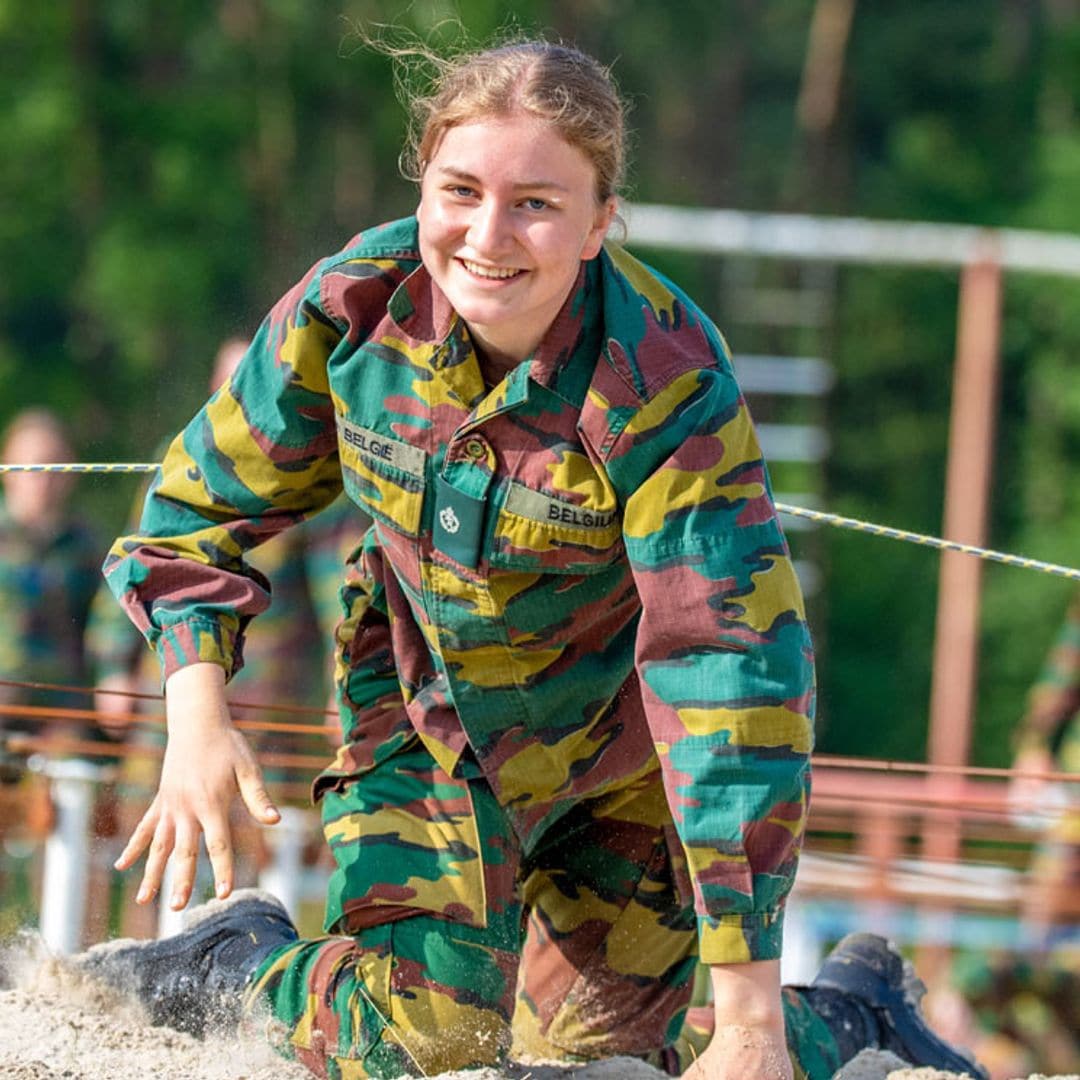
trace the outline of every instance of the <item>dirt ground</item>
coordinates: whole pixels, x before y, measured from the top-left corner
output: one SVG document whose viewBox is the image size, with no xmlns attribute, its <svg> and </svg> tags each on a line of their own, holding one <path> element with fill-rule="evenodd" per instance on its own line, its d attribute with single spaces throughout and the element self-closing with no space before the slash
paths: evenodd
<svg viewBox="0 0 1080 1080">
<path fill-rule="evenodd" d="M 10 988 L 0 991 L 0 1075 L 10 1080 L 110 1080 L 123 1075 L 165 1077 L 171 1080 L 307 1080 L 311 1075 L 300 1066 L 280 1059 L 262 1040 L 197 1040 L 185 1034 L 148 1025 L 137 1006 L 98 985 L 73 976 L 67 966 L 25 948 L 8 953 L 3 964 Z M 638 1061 L 622 1058 L 571 1068 L 534 1064 L 440 1074 L 435 1080 L 658 1080 L 664 1075 Z M 952 1080 L 954 1075 L 926 1069 L 893 1069 L 897 1062 L 879 1054 L 863 1054 L 838 1074 L 837 1080 Z M 1080 1080 L 1076 1075 L 1056 1080 Z"/>
</svg>

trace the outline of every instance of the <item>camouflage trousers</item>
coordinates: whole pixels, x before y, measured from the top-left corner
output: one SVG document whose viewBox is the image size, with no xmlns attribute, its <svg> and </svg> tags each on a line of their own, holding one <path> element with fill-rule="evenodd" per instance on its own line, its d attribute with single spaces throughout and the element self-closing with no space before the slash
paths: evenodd
<svg viewBox="0 0 1080 1080">
<path fill-rule="evenodd" d="M 456 779 L 442 771 L 417 739 L 361 777 L 322 797 L 323 827 L 336 859 L 327 905 L 327 925 L 336 935 L 293 943 L 270 954 L 257 972 L 247 999 L 249 1016 L 269 1010 L 271 1036 L 285 1055 L 300 1061 L 318 1075 L 345 1080 L 423 1075 L 496 1063 L 505 1056 L 581 1061 L 622 1054 L 644 1056 L 677 1043 L 690 999 L 698 949 L 695 918 L 676 877 L 685 872 L 658 771 L 597 799 L 583 801 L 559 821 L 535 850 L 524 853 L 484 778 Z M 784 990 L 790 1045 L 800 1076 L 829 1078 L 839 1065 L 832 1035 L 795 990 Z"/>
</svg>

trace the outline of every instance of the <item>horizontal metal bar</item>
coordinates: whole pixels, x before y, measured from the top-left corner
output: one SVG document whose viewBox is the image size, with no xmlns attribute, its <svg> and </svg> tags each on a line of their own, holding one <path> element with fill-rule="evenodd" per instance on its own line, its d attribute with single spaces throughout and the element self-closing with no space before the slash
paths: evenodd
<svg viewBox="0 0 1080 1080">
<path fill-rule="evenodd" d="M 919 222 L 894 222 L 857 218 L 744 212 L 735 210 L 693 208 L 652 204 L 630 204 L 624 209 L 628 225 L 628 246 L 715 253 L 744 254 L 816 261 L 956 267 L 983 260 L 993 261 L 1008 269 L 1042 274 L 1080 276 L 1080 237 L 1066 233 Z"/>
<path fill-rule="evenodd" d="M 819 396 L 826 394 L 831 388 L 835 380 L 835 374 L 831 366 L 822 359 L 811 357 L 792 357 L 751 354 L 736 354 L 733 359 L 733 365 L 741 388 L 748 393 L 764 393 L 794 395 Z"/>
</svg>

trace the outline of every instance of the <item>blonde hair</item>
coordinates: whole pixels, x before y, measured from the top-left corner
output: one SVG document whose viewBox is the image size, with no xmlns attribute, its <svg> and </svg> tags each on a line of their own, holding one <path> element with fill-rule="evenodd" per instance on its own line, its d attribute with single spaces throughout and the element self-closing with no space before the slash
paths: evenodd
<svg viewBox="0 0 1080 1080">
<path fill-rule="evenodd" d="M 539 39 L 511 39 L 491 47 L 461 50 L 447 57 L 418 40 L 396 45 L 356 30 L 366 45 L 389 56 L 397 66 L 395 77 L 399 95 L 409 115 L 409 131 L 400 162 L 405 177 L 418 183 L 447 129 L 475 120 L 523 113 L 549 122 L 569 144 L 583 152 L 596 169 L 596 198 L 601 203 L 619 194 L 625 172 L 626 135 L 625 106 L 609 70 L 590 56 L 572 46 Z"/>
</svg>

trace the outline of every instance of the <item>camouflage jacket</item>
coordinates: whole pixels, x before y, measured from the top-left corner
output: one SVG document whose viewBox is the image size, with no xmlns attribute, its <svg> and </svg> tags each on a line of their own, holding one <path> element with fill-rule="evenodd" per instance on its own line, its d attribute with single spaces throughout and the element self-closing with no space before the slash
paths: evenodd
<svg viewBox="0 0 1080 1080">
<path fill-rule="evenodd" d="M 616 789 L 660 766 L 676 828 L 687 858 L 705 962 L 733 962 L 779 956 L 784 900 L 794 875 L 807 812 L 814 690 L 812 652 L 799 589 L 772 501 L 765 464 L 723 340 L 707 318 L 680 291 L 614 245 L 582 266 L 578 281 L 536 353 L 491 390 L 485 386 L 467 329 L 419 262 L 415 219 L 367 231 L 311 270 L 270 312 L 236 373 L 175 440 L 148 501 L 139 535 L 117 540 L 104 567 L 111 587 L 159 653 L 166 671 L 203 659 L 236 669 L 245 625 L 267 605 L 266 580 L 244 563 L 244 552 L 329 502 L 342 487 L 374 520 L 343 593 L 347 616 L 339 634 L 347 742 L 324 782 L 355 774 L 417 736 L 447 772 L 483 771 L 526 847 L 579 799 Z"/>
<path fill-rule="evenodd" d="M 0 505 L 0 679 L 60 684 L 75 687 L 85 686 L 88 680 L 85 664 L 83 635 L 91 599 L 99 581 L 97 566 L 102 546 L 86 526 L 71 520 L 51 536 L 37 535 L 19 526 Z M 85 708 L 87 702 L 83 694 L 0 686 L 0 702 Z M 23 722 L 15 726 L 31 728 L 35 725 Z"/>
<path fill-rule="evenodd" d="M 1039 677 L 1029 695 L 1027 712 L 1018 734 L 1019 747 L 1034 745 L 1050 749 L 1063 770 L 1080 773 L 1080 592 L 1071 602 L 1060 630 Z"/>
</svg>

